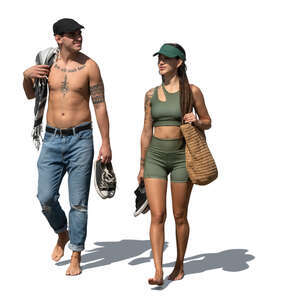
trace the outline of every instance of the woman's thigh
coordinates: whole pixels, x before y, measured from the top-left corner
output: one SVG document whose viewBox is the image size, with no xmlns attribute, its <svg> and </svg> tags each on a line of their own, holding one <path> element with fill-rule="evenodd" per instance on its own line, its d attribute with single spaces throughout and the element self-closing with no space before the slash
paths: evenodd
<svg viewBox="0 0 300 300">
<path fill-rule="evenodd" d="M 150 210 L 152 215 L 160 215 L 165 214 L 166 210 L 166 198 L 167 184 L 167 180 L 163 179 L 153 178 L 144 178 L 145 185 L 147 198 L 149 203 Z"/>
<path fill-rule="evenodd" d="M 176 218 L 176 216 L 180 217 L 184 217 L 187 215 L 187 211 L 191 192 L 193 187 L 193 183 L 190 181 L 186 181 L 188 182 L 171 182 L 172 205 L 173 209 L 173 213 Z"/>
</svg>

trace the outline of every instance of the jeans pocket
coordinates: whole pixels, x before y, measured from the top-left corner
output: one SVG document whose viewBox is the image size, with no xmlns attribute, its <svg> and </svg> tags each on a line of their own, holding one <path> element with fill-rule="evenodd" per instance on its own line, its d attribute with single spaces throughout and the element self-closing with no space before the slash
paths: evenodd
<svg viewBox="0 0 300 300">
<path fill-rule="evenodd" d="M 48 132 L 45 132 L 43 140 L 44 143 L 50 141 L 54 135 Z"/>
<path fill-rule="evenodd" d="M 93 136 L 92 131 L 91 129 L 87 129 L 89 130 L 84 130 L 78 133 L 79 139 L 92 139 Z"/>
</svg>

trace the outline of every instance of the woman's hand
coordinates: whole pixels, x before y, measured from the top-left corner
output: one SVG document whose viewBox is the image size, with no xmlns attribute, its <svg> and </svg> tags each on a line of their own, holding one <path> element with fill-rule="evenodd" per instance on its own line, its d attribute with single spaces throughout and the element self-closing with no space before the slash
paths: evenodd
<svg viewBox="0 0 300 300">
<path fill-rule="evenodd" d="M 141 166 L 141 167 L 137 178 L 139 185 L 141 181 L 144 180 L 144 167 Z"/>
<path fill-rule="evenodd" d="M 185 122 L 186 123 L 192 123 L 197 121 L 196 115 L 195 114 L 191 112 L 192 113 L 188 113 L 184 115 L 183 119 Z"/>
</svg>

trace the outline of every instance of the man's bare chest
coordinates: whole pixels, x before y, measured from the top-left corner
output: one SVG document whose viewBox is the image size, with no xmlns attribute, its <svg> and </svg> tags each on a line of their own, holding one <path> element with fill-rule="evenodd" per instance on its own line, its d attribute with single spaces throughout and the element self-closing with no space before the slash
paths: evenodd
<svg viewBox="0 0 300 300">
<path fill-rule="evenodd" d="M 63 68 L 58 64 L 55 63 L 51 68 L 50 73 L 48 79 L 49 88 L 50 92 L 59 92 L 64 96 L 71 92 L 76 92 L 82 94 L 88 93 L 89 78 L 88 77 L 87 69 L 85 65 L 75 65 L 68 68 Z"/>
</svg>

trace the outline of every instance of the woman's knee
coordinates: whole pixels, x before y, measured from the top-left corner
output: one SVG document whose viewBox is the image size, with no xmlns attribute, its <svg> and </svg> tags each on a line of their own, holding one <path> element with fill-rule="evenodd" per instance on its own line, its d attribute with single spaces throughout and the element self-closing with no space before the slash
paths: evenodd
<svg viewBox="0 0 300 300">
<path fill-rule="evenodd" d="M 188 223 L 187 216 L 186 212 L 182 211 L 183 212 L 174 212 L 174 217 L 176 225 L 188 224 L 186 223 Z"/>
<path fill-rule="evenodd" d="M 166 212 L 151 212 L 151 223 L 158 224 L 164 224 L 166 219 Z"/>
</svg>

